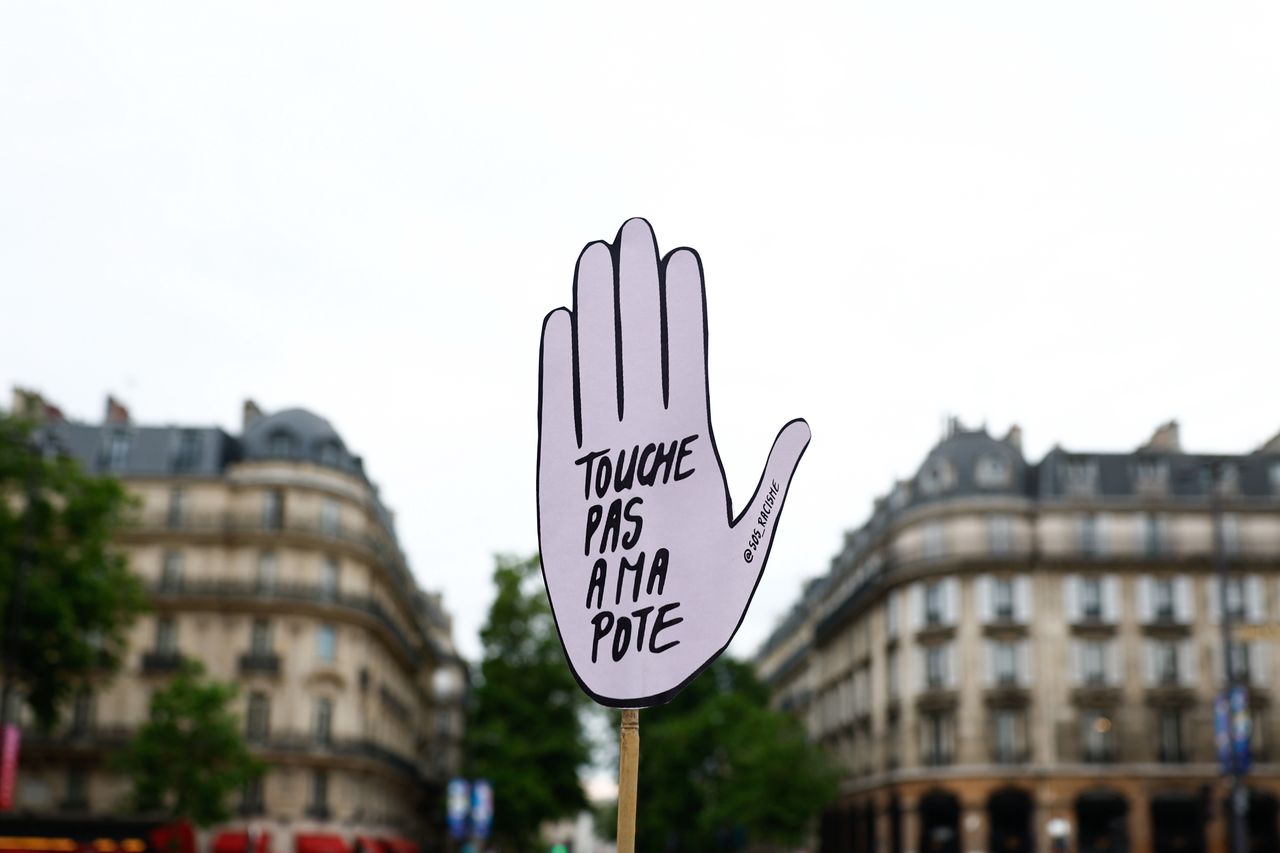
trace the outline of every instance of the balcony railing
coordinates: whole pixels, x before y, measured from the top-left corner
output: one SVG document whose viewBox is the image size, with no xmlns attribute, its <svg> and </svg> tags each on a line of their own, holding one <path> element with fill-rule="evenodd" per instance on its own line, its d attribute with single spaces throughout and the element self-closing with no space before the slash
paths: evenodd
<svg viewBox="0 0 1280 853">
<path fill-rule="evenodd" d="M 183 656 L 179 652 L 159 651 L 143 652 L 141 664 L 143 672 L 149 674 L 162 674 L 175 672 L 181 668 L 184 662 Z"/>
<path fill-rule="evenodd" d="M 278 675 L 280 670 L 280 657 L 274 653 L 250 652 L 240 656 L 239 663 L 239 671 L 244 674 L 255 674 Z"/>
<path fill-rule="evenodd" d="M 149 591 L 154 595 L 190 598 L 251 598 L 257 600 L 287 601 L 333 605 L 356 611 L 375 619 L 393 635 L 409 657 L 416 656 L 417 648 L 380 603 L 373 598 L 336 591 L 327 586 L 310 584 L 260 583 L 252 581 L 225 579 L 184 579 L 180 581 L 152 585 Z"/>
</svg>

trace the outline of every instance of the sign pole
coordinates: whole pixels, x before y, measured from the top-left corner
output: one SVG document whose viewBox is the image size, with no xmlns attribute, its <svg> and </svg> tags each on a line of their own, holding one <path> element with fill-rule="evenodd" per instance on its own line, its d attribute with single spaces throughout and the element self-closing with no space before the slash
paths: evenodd
<svg viewBox="0 0 1280 853">
<path fill-rule="evenodd" d="M 617 823 L 617 853 L 634 853 L 637 794 L 637 781 L 639 754 L 639 709 L 625 709 L 621 712 L 620 735 L 620 755 Z"/>
</svg>

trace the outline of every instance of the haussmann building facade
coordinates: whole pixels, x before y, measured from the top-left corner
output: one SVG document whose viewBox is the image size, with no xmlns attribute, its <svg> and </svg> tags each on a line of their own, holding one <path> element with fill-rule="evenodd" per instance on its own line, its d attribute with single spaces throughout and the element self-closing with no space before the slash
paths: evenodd
<svg viewBox="0 0 1280 853">
<path fill-rule="evenodd" d="M 150 607 L 133 625 L 123 670 L 79 695 L 52 735 L 24 732 L 15 815 L 53 816 L 81 822 L 125 813 L 129 785 L 107 762 L 147 717 L 150 698 L 187 659 L 201 661 L 209 677 L 236 683 L 245 737 L 269 771 L 235 798 L 236 820 L 203 839 L 217 853 L 238 853 L 249 829 L 276 853 L 332 852 L 361 845 L 408 853 L 413 845 L 440 844 L 445 782 L 458 768 L 466 672 L 453 647 L 450 619 L 439 596 L 419 589 L 398 544 L 393 519 L 358 458 L 326 420 L 301 408 L 266 414 L 247 401 L 239 436 L 212 427 L 144 426 L 133 423 L 124 407 L 111 399 L 102 424 L 72 423 L 32 392 L 17 391 L 13 408 L 42 417 L 60 450 L 75 457 L 88 472 L 117 476 L 140 503 L 135 523 L 121 532 L 119 543 L 144 585 Z"/>
<path fill-rule="evenodd" d="M 812 581 L 756 657 L 777 706 L 797 715 L 844 770 L 840 798 L 824 814 L 817 834 L 822 853 L 936 853 L 1070 850 L 1091 853 L 1227 851 L 1229 829 L 1214 733 L 1213 699 L 1228 679 L 1221 621 L 1224 611 L 1235 627 L 1230 652 L 1235 682 L 1248 684 L 1253 724 L 1248 826 L 1250 851 L 1277 851 L 1280 756 L 1275 622 L 1280 620 L 1280 437 L 1241 455 L 1198 455 L 1181 450 L 1176 423 L 1167 424 L 1134 453 L 1079 453 L 1055 448 L 1036 464 L 1025 459 L 1017 427 L 1000 439 L 953 423 L 912 479 L 897 483 L 861 527 L 850 533 L 827 574 Z M 1227 568 L 1226 595 L 1220 595 L 1218 560 Z"/>
</svg>

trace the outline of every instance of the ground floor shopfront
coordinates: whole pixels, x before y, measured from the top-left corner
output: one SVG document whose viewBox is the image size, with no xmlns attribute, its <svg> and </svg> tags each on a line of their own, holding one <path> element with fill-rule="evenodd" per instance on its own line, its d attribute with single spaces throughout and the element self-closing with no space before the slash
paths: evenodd
<svg viewBox="0 0 1280 853">
<path fill-rule="evenodd" d="M 821 817 L 820 853 L 1048 853 L 1058 849 L 1086 853 L 1229 853 L 1229 827 L 1225 783 L 1209 775 L 1158 776 L 1093 775 L 1088 776 L 1034 775 L 981 778 L 954 776 L 892 781 L 847 794 Z M 1280 775 L 1249 778 L 1248 850 L 1252 853 L 1280 853 Z M 1064 847 L 1056 847 L 1051 830 L 1066 831 Z"/>
</svg>

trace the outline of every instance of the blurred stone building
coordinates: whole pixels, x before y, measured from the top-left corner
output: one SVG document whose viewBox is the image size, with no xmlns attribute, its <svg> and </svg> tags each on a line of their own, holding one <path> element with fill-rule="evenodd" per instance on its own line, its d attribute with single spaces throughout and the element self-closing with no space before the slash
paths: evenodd
<svg viewBox="0 0 1280 853">
<path fill-rule="evenodd" d="M 1214 731 L 1213 699 L 1227 679 L 1220 620 L 1225 606 L 1237 626 L 1231 652 L 1236 678 L 1249 684 L 1254 726 L 1250 800 L 1250 850 L 1277 850 L 1280 744 L 1274 623 L 1280 619 L 1280 436 L 1250 454 L 1210 456 L 1184 453 L 1172 422 L 1132 453 L 1078 453 L 1055 448 L 1036 464 L 1025 459 L 1017 427 L 1002 439 L 953 423 L 913 478 L 896 484 L 861 527 L 850 533 L 826 575 L 812 582 L 757 655 L 777 707 L 796 713 L 843 767 L 842 796 L 821 819 L 821 851 L 1051 851 L 1050 827 L 1065 833 L 1066 849 L 1082 851 L 1225 851 L 1228 829 Z M 1214 563 L 1218 536 L 1229 573 L 1223 602 Z"/>
<path fill-rule="evenodd" d="M 268 414 L 246 401 L 239 436 L 214 427 L 146 426 L 133 423 L 123 405 L 109 399 L 104 423 L 71 423 L 31 392 L 16 392 L 14 410 L 44 414 L 61 449 L 75 457 L 87 471 L 119 477 L 139 502 L 136 524 L 122 534 L 120 543 L 145 586 L 151 608 L 132 626 L 129 655 L 121 673 L 77 697 L 64 726 L 50 737 L 28 732 L 22 747 L 17 812 L 86 816 L 118 814 L 130 787 L 105 761 L 146 717 L 150 697 L 186 659 L 199 660 L 212 678 L 238 683 L 244 734 L 269 771 L 262 780 L 239 793 L 235 828 L 272 832 L 272 849 L 302 853 L 337 836 L 350 844 L 358 835 L 421 843 L 432 839 L 443 816 L 443 785 L 458 768 L 465 670 L 453 647 L 450 619 L 439 596 L 418 587 L 397 541 L 394 521 L 361 463 L 326 420 L 301 408 Z M 228 836 L 219 853 L 232 853 L 234 837 Z"/>
</svg>

